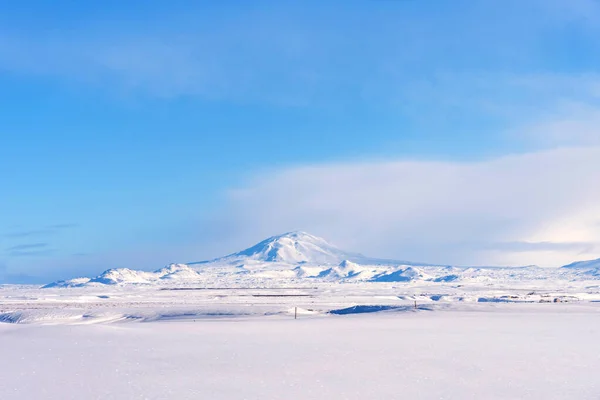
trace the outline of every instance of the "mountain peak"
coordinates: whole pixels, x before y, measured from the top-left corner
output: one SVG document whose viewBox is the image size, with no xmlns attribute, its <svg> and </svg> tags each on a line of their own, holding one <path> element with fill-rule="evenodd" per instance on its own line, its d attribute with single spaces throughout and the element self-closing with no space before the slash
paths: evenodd
<svg viewBox="0 0 600 400">
<path fill-rule="evenodd" d="M 327 264 L 338 264 L 347 254 L 329 243 L 324 239 L 302 231 L 294 231 L 270 237 L 247 249 L 227 256 L 228 259 L 235 258 L 245 258 L 259 261 L 289 263 L 290 264 L 304 263 Z"/>
<path fill-rule="evenodd" d="M 268 238 L 263 241 L 289 239 L 307 241 L 312 241 L 324 243 L 328 243 L 325 239 L 311 234 L 304 231 L 296 230 L 297 231 L 292 231 L 273 236 Z"/>
</svg>

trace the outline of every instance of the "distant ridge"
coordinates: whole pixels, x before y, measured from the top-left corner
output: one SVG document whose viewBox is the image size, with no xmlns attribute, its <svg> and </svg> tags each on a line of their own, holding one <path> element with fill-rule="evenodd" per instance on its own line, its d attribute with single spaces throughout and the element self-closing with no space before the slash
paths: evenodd
<svg viewBox="0 0 600 400">
<path fill-rule="evenodd" d="M 600 259 L 593 259 L 595 260 L 581 261 L 575 262 L 564 266 L 561 268 L 570 269 L 580 269 L 584 268 L 589 269 L 596 268 L 600 268 Z"/>
<path fill-rule="evenodd" d="M 357 253 L 344 251 L 321 238 L 302 231 L 294 231 L 270 237 L 244 250 L 216 259 L 185 264 L 172 264 L 153 272 L 134 270 L 126 268 L 109 269 L 94 278 L 84 277 L 50 283 L 44 288 L 58 288 L 115 285 L 173 285 L 177 287 L 215 285 L 222 286 L 233 285 L 260 286 L 303 281 L 396 283 L 427 282 L 441 284 L 463 282 L 500 282 L 547 279 L 566 280 L 600 280 L 600 259 L 573 263 L 560 268 L 549 269 L 534 266 L 516 267 L 458 267 L 373 258 Z"/>
</svg>

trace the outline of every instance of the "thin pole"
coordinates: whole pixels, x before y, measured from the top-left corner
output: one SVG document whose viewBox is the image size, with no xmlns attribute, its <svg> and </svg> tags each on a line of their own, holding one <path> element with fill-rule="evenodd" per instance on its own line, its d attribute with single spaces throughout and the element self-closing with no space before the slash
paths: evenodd
<svg viewBox="0 0 600 400">
<path fill-rule="evenodd" d="M 297 319 L 297 307 L 295 307 L 295 311 L 294 318 Z"/>
</svg>

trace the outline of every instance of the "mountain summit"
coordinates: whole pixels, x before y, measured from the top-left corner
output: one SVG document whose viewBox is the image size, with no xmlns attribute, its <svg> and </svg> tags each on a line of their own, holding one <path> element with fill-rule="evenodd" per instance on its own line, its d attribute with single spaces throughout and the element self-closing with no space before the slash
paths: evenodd
<svg viewBox="0 0 600 400">
<path fill-rule="evenodd" d="M 229 260 L 242 259 L 266 262 L 277 262 L 291 264 L 305 263 L 316 264 L 338 264 L 346 259 L 362 258 L 361 255 L 343 251 L 319 237 L 300 231 L 294 231 L 271 237 L 249 248 L 239 252 L 228 255 L 219 260 Z"/>
<path fill-rule="evenodd" d="M 294 231 L 270 237 L 247 249 L 216 259 L 192 263 L 189 265 L 206 264 L 244 264 L 249 263 L 278 263 L 285 264 L 338 265 L 345 261 L 349 261 L 361 264 L 384 265 L 405 265 L 426 266 L 431 264 L 367 257 L 359 253 L 345 251 L 331 244 L 324 239 L 302 231 Z"/>
</svg>

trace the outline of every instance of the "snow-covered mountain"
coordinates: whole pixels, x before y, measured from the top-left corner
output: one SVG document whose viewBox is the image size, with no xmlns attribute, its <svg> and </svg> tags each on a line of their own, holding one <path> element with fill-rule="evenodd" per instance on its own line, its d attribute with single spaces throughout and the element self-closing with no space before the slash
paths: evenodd
<svg viewBox="0 0 600 400">
<path fill-rule="evenodd" d="M 291 232 L 271 237 L 245 250 L 212 260 L 182 264 L 173 264 L 153 272 L 133 270 L 126 268 L 110 269 L 94 278 L 79 278 L 51 283 L 44 287 L 76 287 L 102 285 L 196 285 L 260 285 L 311 280 L 330 282 L 427 282 L 435 283 L 462 282 L 527 281 L 548 279 L 571 280 L 591 280 L 600 279 L 600 260 L 576 263 L 557 269 L 546 269 L 533 266 L 497 268 L 489 267 L 456 267 L 372 258 L 340 249 L 323 239 L 304 232 Z"/>
<path fill-rule="evenodd" d="M 236 264 L 243 263 L 266 262 L 292 264 L 337 265 L 346 260 L 362 264 L 389 265 L 399 264 L 408 265 L 427 265 L 427 264 L 404 261 L 382 259 L 367 257 L 362 254 L 344 251 L 331 244 L 324 239 L 301 231 L 294 231 L 271 237 L 247 249 L 219 258 L 207 261 L 188 263 L 188 265 L 211 264 Z"/>
<path fill-rule="evenodd" d="M 319 264 L 337 264 L 349 257 L 362 257 L 358 254 L 353 254 L 345 252 L 330 244 L 323 239 L 304 232 L 291 232 L 271 237 L 251 247 L 224 257 L 208 261 L 204 261 L 197 264 L 212 263 L 235 263 L 252 261 L 263 262 L 272 262 L 292 264 L 304 263 Z"/>
</svg>

